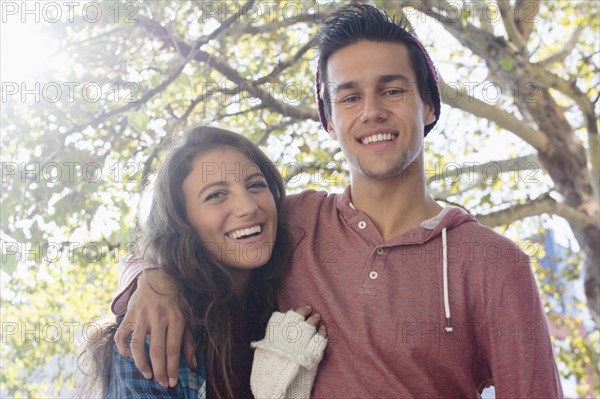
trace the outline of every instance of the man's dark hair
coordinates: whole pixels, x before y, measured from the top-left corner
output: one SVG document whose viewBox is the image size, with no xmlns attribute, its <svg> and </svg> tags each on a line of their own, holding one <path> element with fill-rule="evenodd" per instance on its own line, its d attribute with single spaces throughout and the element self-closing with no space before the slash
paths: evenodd
<svg viewBox="0 0 600 399">
<path fill-rule="evenodd" d="M 315 90 L 319 109 L 319 116 L 323 127 L 327 130 L 327 118 L 331 118 L 331 99 L 328 90 L 323 89 L 328 82 L 327 69 L 327 64 L 331 55 L 339 50 L 362 40 L 399 43 L 404 44 L 408 49 L 411 65 L 415 71 L 419 93 L 424 103 L 432 106 L 435 112 L 436 120 L 424 128 L 425 136 L 433 127 L 440 116 L 440 106 L 439 83 L 436 71 L 428 54 L 420 42 L 403 25 L 403 20 L 396 21 L 381 10 L 367 4 L 349 4 L 336 11 L 326 18 L 317 34 L 316 47 L 318 54 L 318 67 Z"/>
</svg>

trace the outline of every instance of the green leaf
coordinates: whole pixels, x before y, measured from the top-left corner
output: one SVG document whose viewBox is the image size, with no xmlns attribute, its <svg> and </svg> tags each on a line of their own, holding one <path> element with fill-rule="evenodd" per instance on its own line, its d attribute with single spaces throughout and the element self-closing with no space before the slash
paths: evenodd
<svg viewBox="0 0 600 399">
<path fill-rule="evenodd" d="M 19 263 L 17 255 L 7 254 L 3 251 L 1 255 L 2 256 L 2 260 L 0 264 L 0 270 L 6 273 L 10 276 L 12 276 L 16 269 Z M 3 248 L 4 250 L 4 245 Z"/>
<path fill-rule="evenodd" d="M 509 72 L 513 71 L 514 67 L 514 61 L 510 58 L 504 58 L 499 61 L 500 66 L 506 71 Z"/>
</svg>

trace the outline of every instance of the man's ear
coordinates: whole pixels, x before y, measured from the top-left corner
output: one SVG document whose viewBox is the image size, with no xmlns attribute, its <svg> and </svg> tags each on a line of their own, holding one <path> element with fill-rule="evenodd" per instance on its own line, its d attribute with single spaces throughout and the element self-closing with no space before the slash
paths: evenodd
<svg viewBox="0 0 600 399">
<path fill-rule="evenodd" d="M 427 102 L 429 103 L 424 104 L 424 126 L 426 126 L 432 123 L 436 120 L 435 112 L 435 108 L 431 102 Z"/>
<path fill-rule="evenodd" d="M 327 124 L 327 130 L 330 136 L 333 140 L 337 140 L 337 135 L 333 126 L 331 122 L 328 117 Z"/>
</svg>

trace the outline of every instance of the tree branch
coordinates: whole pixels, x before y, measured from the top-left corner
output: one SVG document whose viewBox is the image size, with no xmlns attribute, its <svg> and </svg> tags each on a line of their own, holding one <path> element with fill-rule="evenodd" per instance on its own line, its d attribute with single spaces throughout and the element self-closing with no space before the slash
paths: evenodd
<svg viewBox="0 0 600 399">
<path fill-rule="evenodd" d="M 521 35 L 525 43 L 527 42 L 532 31 L 540 8 L 539 4 L 539 0 L 517 0 L 515 4 L 515 24 Z M 498 1 L 502 2 L 503 0 Z"/>
<path fill-rule="evenodd" d="M 580 25 L 575 28 L 570 38 L 560 51 L 547 57 L 547 58 L 536 63 L 539 67 L 546 68 L 557 62 L 562 62 L 573 50 L 579 38 L 585 27 Z"/>
<path fill-rule="evenodd" d="M 418 7 L 423 12 L 443 24 L 445 28 L 463 44 L 497 70 L 504 70 L 499 61 L 507 59 L 523 64 L 509 71 L 513 80 L 521 82 L 534 82 L 543 87 L 556 90 L 573 99 L 580 108 L 588 121 L 588 129 L 598 132 L 596 124 L 590 122 L 593 115 L 595 121 L 595 114 L 593 104 L 577 86 L 575 81 L 566 80 L 548 71 L 538 64 L 530 63 L 527 58 L 520 54 L 517 47 L 513 44 L 480 29 L 469 23 L 458 23 L 455 19 L 449 18 L 435 11 L 433 7 L 438 7 L 449 4 L 443 0 L 438 0 L 434 3 L 430 0 L 421 0 Z M 526 23 L 522 19 L 529 20 L 533 14 L 537 14 L 539 7 L 537 0 L 521 1 L 515 12 L 522 14 L 516 16 L 517 25 L 526 42 L 534 22 Z M 530 12 L 526 15 L 526 9 L 533 9 L 534 13 Z"/>
<path fill-rule="evenodd" d="M 504 111 L 497 107 L 488 104 L 471 96 L 466 93 L 448 85 L 440 77 L 441 92 L 443 102 L 453 107 L 458 108 L 482 118 L 488 119 L 496 124 L 500 127 L 513 133 L 540 151 L 544 151 L 548 144 L 548 138 L 541 132 L 528 126 L 525 122 L 519 120 L 512 115 Z"/>
<path fill-rule="evenodd" d="M 516 204 L 504 209 L 486 214 L 476 215 L 479 222 L 489 227 L 493 227 L 502 225 L 506 225 L 524 218 L 544 214 L 555 214 L 562 217 L 575 226 L 583 228 L 590 226 L 598 228 L 600 226 L 598 222 L 592 219 L 587 213 L 581 212 L 564 204 L 558 202 L 551 197 L 548 192 L 534 200 L 524 203 Z"/>
<path fill-rule="evenodd" d="M 588 154 L 590 159 L 591 167 L 592 186 L 594 191 L 595 196 L 597 203 L 600 198 L 600 139 L 599 134 L 593 134 L 588 131 Z"/>
<path fill-rule="evenodd" d="M 519 31 L 516 25 L 515 20 L 515 16 L 514 11 L 511 7 L 510 2 L 501 0 L 497 2 L 498 7 L 499 7 L 504 27 L 506 31 L 509 41 L 512 41 L 517 47 L 520 51 L 527 50 L 527 44 L 525 40 Z"/>
<path fill-rule="evenodd" d="M 138 101 L 127 103 L 126 105 L 103 112 L 87 123 L 75 125 L 58 136 L 60 144 L 54 152 L 47 157 L 45 162 L 47 162 L 51 159 L 60 151 L 64 149 L 65 141 L 67 137 L 73 133 L 80 131 L 89 126 L 95 128 L 103 122 L 112 116 L 124 113 L 133 109 L 137 109 L 148 101 L 158 93 L 160 93 L 179 76 L 189 61 L 194 58 L 198 50 L 197 46 L 195 46 L 182 61 L 178 64 L 173 72 L 164 80 L 160 84 L 144 93 Z"/>
<path fill-rule="evenodd" d="M 289 120 L 273 126 L 270 126 L 266 129 L 264 131 L 261 137 L 257 141 L 255 144 L 259 146 L 264 146 L 272 132 L 280 130 L 283 130 L 295 123 L 294 121 Z"/>
<path fill-rule="evenodd" d="M 275 66 L 271 72 L 263 77 L 256 80 L 256 84 L 263 84 L 266 82 L 272 81 L 273 79 L 286 69 L 293 65 L 309 50 L 314 46 L 315 38 L 313 37 L 303 46 L 291 57 L 285 61 L 280 62 Z"/>
<path fill-rule="evenodd" d="M 569 97 L 578 105 L 586 117 L 595 115 L 593 104 L 581 90 L 577 87 L 576 82 L 563 79 L 556 75 L 542 68 L 539 64 L 532 63 L 528 63 L 524 66 L 522 75 L 524 79 L 529 79 L 543 87 L 557 90 Z M 598 131 L 598 130 L 588 123 L 588 129 Z"/>
<path fill-rule="evenodd" d="M 244 90 L 252 96 L 261 100 L 265 106 L 273 111 L 288 117 L 304 120 L 317 120 L 317 113 L 311 108 L 307 108 L 299 106 L 291 106 L 272 97 L 266 90 L 262 90 L 256 82 L 250 81 L 243 78 L 236 69 L 232 68 L 228 63 L 218 57 L 203 50 L 198 50 L 194 56 L 194 60 L 199 63 L 203 63 L 213 68 L 235 84 L 237 88 L 233 90 L 238 93 Z M 178 48 L 185 55 L 192 49 L 187 43 L 179 41 L 175 43 L 167 39 L 166 28 L 153 21 L 148 19 L 144 19 L 142 26 L 166 44 Z"/>
<path fill-rule="evenodd" d="M 428 185 L 439 180 L 449 178 L 455 179 L 467 173 L 470 177 L 474 174 L 481 176 L 485 175 L 488 178 L 495 178 L 499 175 L 509 172 L 516 173 L 531 169 L 530 166 L 534 166 L 538 169 L 543 169 L 536 154 L 531 154 L 511 159 L 485 162 L 486 163 L 465 163 L 464 166 L 453 168 L 446 168 L 443 173 L 438 173 L 427 178 Z M 514 167 L 516 164 L 516 170 Z"/>
<path fill-rule="evenodd" d="M 271 21 L 268 23 L 260 25 L 254 25 L 250 24 L 244 25 L 240 24 L 235 26 L 230 29 L 230 36 L 234 37 L 238 37 L 243 34 L 254 35 L 258 35 L 266 33 L 269 34 L 274 32 L 279 29 L 287 27 L 293 24 L 304 23 L 314 25 L 316 18 L 314 14 L 307 13 L 305 8 L 302 13 L 295 18 L 293 18 L 293 23 L 288 19 L 281 21 Z M 325 10 L 319 10 L 319 17 L 323 18 L 329 14 L 328 12 L 322 12 Z M 306 4 L 311 4 L 307 2 Z"/>
</svg>

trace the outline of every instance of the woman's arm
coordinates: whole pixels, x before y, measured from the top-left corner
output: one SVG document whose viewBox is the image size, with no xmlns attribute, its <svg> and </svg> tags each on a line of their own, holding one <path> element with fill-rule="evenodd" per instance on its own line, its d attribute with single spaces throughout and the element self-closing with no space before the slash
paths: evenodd
<svg viewBox="0 0 600 399">
<path fill-rule="evenodd" d="M 290 310 L 286 313 L 274 312 L 268 324 L 264 340 L 252 343 L 252 347 L 256 348 L 251 375 L 251 388 L 256 398 L 309 398 L 316 373 L 327 343 L 325 326 L 321 325 L 318 331 L 316 327 L 320 320 L 319 314 L 315 314 L 305 319 L 311 312 L 309 305 L 300 308 L 295 312 Z"/>
</svg>

